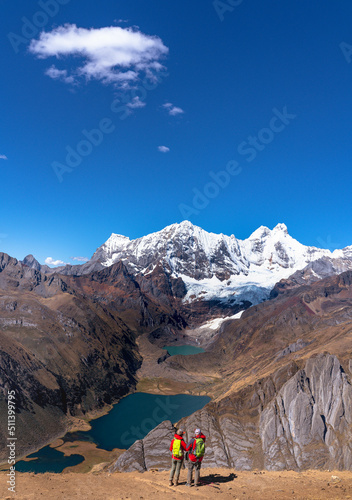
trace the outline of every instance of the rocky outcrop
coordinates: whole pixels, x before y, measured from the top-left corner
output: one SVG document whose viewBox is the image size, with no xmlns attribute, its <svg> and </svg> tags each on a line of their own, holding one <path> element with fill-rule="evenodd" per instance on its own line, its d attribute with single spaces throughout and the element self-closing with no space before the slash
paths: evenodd
<svg viewBox="0 0 352 500">
<path fill-rule="evenodd" d="M 352 388 L 349 377 L 345 374 L 337 358 L 330 355 L 319 355 L 309 359 L 303 369 L 298 370 L 279 388 L 281 382 L 298 368 L 292 364 L 286 372 L 278 373 L 252 388 L 247 394 L 243 392 L 228 401 L 224 400 L 209 412 L 206 408 L 185 420 L 184 425 L 191 428 L 195 425 L 201 425 L 203 432 L 209 433 L 210 439 L 209 448 L 214 449 L 205 457 L 204 465 L 213 466 L 227 462 L 228 466 L 243 470 L 254 468 L 264 468 L 270 470 L 319 468 L 352 469 Z"/>
<path fill-rule="evenodd" d="M 206 453 L 203 464 L 209 467 L 230 467 L 239 470 L 249 470 L 255 468 L 262 468 L 270 470 L 320 468 L 347 469 L 352 471 L 352 388 L 350 380 L 335 355 L 321 354 L 307 360 L 302 369 L 295 363 L 290 363 L 270 376 L 216 403 L 210 403 L 201 410 L 178 423 L 187 430 L 187 440 L 198 426 L 207 437 Z M 136 443 L 120 457 L 110 470 L 150 470 L 150 468 L 165 468 L 166 464 L 165 458 L 172 434 L 171 422 L 165 422 L 150 433 L 144 440 Z"/>
<path fill-rule="evenodd" d="M 351 247 L 348 247 L 343 250 L 335 252 L 340 252 L 341 256 L 333 258 L 328 256 L 324 256 L 310 263 L 301 270 L 298 270 L 289 277 L 290 278 L 280 280 L 274 287 L 271 292 L 270 297 L 274 298 L 285 291 L 299 287 L 303 285 L 310 285 L 320 280 L 331 276 L 335 276 L 352 270 L 352 254 Z"/>
<path fill-rule="evenodd" d="M 322 468 L 352 469 L 352 387 L 338 360 L 335 356 L 320 355 L 307 361 L 306 366 L 287 382 L 272 402 L 262 413 L 260 417 L 259 428 L 263 451 L 265 468 L 273 470 L 289 468 L 291 469 Z"/>
<path fill-rule="evenodd" d="M 35 258 L 32 254 L 28 254 L 23 260 L 22 263 L 23 265 L 35 270 L 39 271 L 44 274 L 51 274 L 55 272 L 56 270 L 49 267 L 49 266 L 45 265 L 41 265 Z"/>
<path fill-rule="evenodd" d="M 139 471 L 140 472 L 156 468 L 160 470 L 165 470 L 170 468 L 171 460 L 171 455 L 169 451 L 170 444 L 175 432 L 175 428 L 170 421 L 164 421 L 151 431 L 147 435 L 144 439 L 136 441 L 129 449 L 129 450 L 120 456 L 117 461 L 110 466 L 109 471 L 112 472 L 118 471 L 123 472 Z"/>
<path fill-rule="evenodd" d="M 310 344 L 309 342 L 305 342 L 301 339 L 298 339 L 298 340 L 277 353 L 276 358 L 278 360 L 288 355 L 289 354 L 297 352 Z"/>
<path fill-rule="evenodd" d="M 33 262 L 29 256 L 24 259 L 33 264 L 33 267 L 25 264 L 15 259 L 4 253 L 0 253 L 0 290 L 10 290 L 15 289 L 23 291 L 33 291 L 38 295 L 45 297 L 51 297 L 61 291 L 67 291 L 67 285 L 58 275 L 48 275 L 41 272 Z"/>
</svg>

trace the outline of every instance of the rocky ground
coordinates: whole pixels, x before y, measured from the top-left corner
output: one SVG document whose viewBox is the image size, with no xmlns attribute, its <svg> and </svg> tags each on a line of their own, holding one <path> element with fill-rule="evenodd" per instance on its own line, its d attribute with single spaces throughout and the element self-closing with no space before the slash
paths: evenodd
<svg viewBox="0 0 352 500">
<path fill-rule="evenodd" d="M 16 474 L 16 500 L 29 500 L 41 498 L 55 500 L 77 499 L 92 500 L 120 500 L 162 499 L 166 498 L 175 499 L 181 498 L 188 499 L 196 498 L 209 500 L 215 498 L 223 499 L 270 500 L 278 500 L 293 499 L 299 500 L 352 499 L 352 472 L 340 471 L 307 471 L 300 473 L 291 471 L 273 472 L 264 471 L 240 472 L 233 470 L 216 468 L 201 470 L 201 485 L 197 488 L 185 486 L 186 470 L 182 470 L 180 485 L 176 487 L 168 487 L 168 472 L 151 471 L 143 473 L 120 473 L 110 474 L 98 471 L 88 474 L 65 473 L 61 474 Z M 7 500 L 14 498 L 13 494 L 7 491 L 6 474 L 0 473 L 0 499 Z"/>
</svg>

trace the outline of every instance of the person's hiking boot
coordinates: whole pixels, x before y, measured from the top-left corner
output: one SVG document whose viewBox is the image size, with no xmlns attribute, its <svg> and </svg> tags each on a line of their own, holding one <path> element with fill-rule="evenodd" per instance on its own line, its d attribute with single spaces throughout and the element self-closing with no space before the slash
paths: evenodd
<svg viewBox="0 0 352 500">
<path fill-rule="evenodd" d="M 173 481 L 170 480 L 169 482 L 169 486 L 173 486 Z"/>
<path fill-rule="evenodd" d="M 176 479 L 174 485 L 177 486 L 178 486 L 178 479 Z"/>
<path fill-rule="evenodd" d="M 186 486 L 191 487 L 191 483 L 188 483 L 187 481 Z"/>
</svg>

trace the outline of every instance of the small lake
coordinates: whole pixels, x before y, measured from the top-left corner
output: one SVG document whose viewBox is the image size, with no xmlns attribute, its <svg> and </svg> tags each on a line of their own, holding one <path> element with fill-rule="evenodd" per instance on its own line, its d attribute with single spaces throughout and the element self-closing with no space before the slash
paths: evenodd
<svg viewBox="0 0 352 500">
<path fill-rule="evenodd" d="M 110 451 L 116 448 L 125 449 L 131 446 L 136 440 L 144 438 L 152 429 L 165 420 L 170 420 L 174 423 L 202 408 L 211 400 L 209 396 L 197 396 L 181 394 L 172 396 L 155 395 L 144 393 L 134 393 L 122 399 L 119 403 L 115 404 L 108 414 L 90 422 L 91 430 L 83 432 L 68 433 L 62 438 L 64 442 L 85 441 L 96 443 L 99 448 Z M 64 468 L 80 464 L 85 459 L 80 455 L 67 456 L 55 449 L 47 446 L 26 458 L 37 458 L 30 461 L 19 461 L 16 465 L 16 469 L 20 472 L 33 472 L 37 473 L 50 472 L 62 472 Z"/>
<path fill-rule="evenodd" d="M 171 356 L 179 354 L 182 355 L 190 355 L 200 353 L 205 351 L 203 348 L 190 345 L 184 345 L 178 346 L 174 345 L 176 346 L 164 346 L 163 349 L 167 350 L 167 351 L 170 355 Z"/>
<path fill-rule="evenodd" d="M 60 473 L 67 467 L 76 466 L 84 461 L 84 457 L 77 454 L 66 456 L 61 452 L 49 446 L 47 446 L 25 458 L 34 459 L 29 461 L 19 461 L 15 466 L 17 471 L 21 472 L 50 473 Z"/>
</svg>

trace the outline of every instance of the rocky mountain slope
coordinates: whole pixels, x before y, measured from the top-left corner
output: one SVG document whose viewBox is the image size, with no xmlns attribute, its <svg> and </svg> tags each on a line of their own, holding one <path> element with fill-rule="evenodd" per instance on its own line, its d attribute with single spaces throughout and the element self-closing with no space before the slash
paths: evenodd
<svg viewBox="0 0 352 500">
<path fill-rule="evenodd" d="M 166 362 L 179 369 L 211 374 L 219 380 L 214 387 L 214 400 L 199 411 L 179 423 L 187 429 L 188 438 L 197 426 L 208 436 L 208 446 L 204 466 L 230 466 L 242 471 L 257 468 L 270 470 L 320 468 L 352 469 L 352 271 L 284 292 L 274 299 L 251 308 L 244 312 L 241 318 L 223 323 L 221 334 L 208 352 L 192 356 L 169 358 Z M 157 453 L 148 462 L 145 457 L 152 457 L 150 444 L 171 433 L 170 424 L 164 423 L 160 428 L 156 428 L 141 442 L 137 442 L 112 465 L 112 469 L 123 471 L 164 467 L 165 456 Z"/>
<path fill-rule="evenodd" d="M 27 265 L 5 254 L 0 254 L 0 381 L 2 388 L 0 392 L 0 445 L 6 442 L 6 390 L 15 389 L 18 399 L 19 455 L 30 451 L 62 434 L 69 424 L 70 417 L 84 416 L 113 402 L 134 389 L 137 383 L 136 372 L 141 364 L 141 354 L 145 355 L 142 341 L 137 343 L 139 336 L 143 335 L 148 346 L 158 351 L 146 338 L 157 339 L 163 338 L 174 340 L 175 334 L 182 331 L 193 316 L 208 317 L 222 313 L 216 304 L 201 305 L 199 309 L 190 308 L 182 302 L 185 292 L 182 279 L 169 277 L 162 269 L 158 269 L 146 276 L 134 276 L 121 261 L 107 268 L 80 276 L 65 276 L 54 273 L 44 274 L 33 258 L 26 259 Z M 182 375 L 184 380 L 193 376 Z"/>
<path fill-rule="evenodd" d="M 5 254 L 0 255 L 0 461 L 6 457 L 7 421 L 7 390 L 16 391 L 18 455 L 22 454 L 50 441 L 67 428 L 70 417 L 84 415 L 117 400 L 136 386 L 135 373 L 141 362 L 134 336 L 126 324 L 110 310 L 80 294 L 56 275 L 45 275 L 24 265 Z"/>
<path fill-rule="evenodd" d="M 289 278 L 280 280 L 275 286 L 271 292 L 271 297 L 275 297 L 280 293 L 285 290 L 296 288 L 305 284 L 311 284 L 321 279 L 331 276 L 337 275 L 349 270 L 352 270 L 352 256 L 351 247 L 347 247 L 343 252 L 339 251 L 334 251 L 335 255 L 340 255 L 340 257 L 336 257 L 334 258 L 326 256 L 320 258 L 310 263 L 304 268 L 293 273 Z"/>
</svg>

